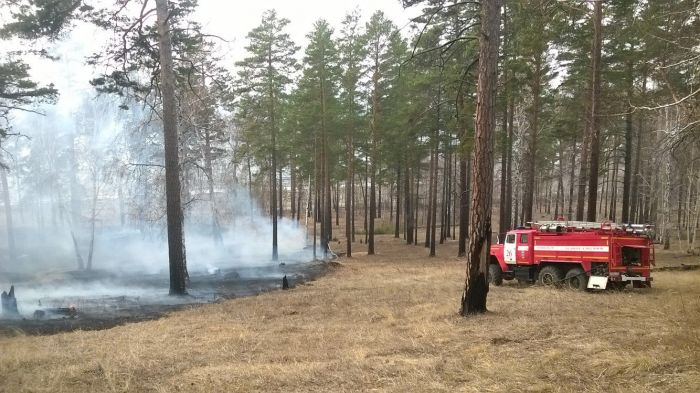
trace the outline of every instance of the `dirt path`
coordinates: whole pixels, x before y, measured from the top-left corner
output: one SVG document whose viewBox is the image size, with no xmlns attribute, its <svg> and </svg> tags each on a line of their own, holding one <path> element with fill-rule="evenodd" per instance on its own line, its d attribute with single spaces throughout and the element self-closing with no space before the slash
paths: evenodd
<svg viewBox="0 0 700 393">
<path fill-rule="evenodd" d="M 280 291 L 176 312 L 158 320 L 131 324 L 100 331 L 66 333 L 51 336 L 0 338 L 0 392 L 43 391 L 59 392 L 132 391 L 172 392 L 253 391 L 456 391 L 627 392 L 695 392 L 700 384 L 700 271 L 664 271 L 655 274 L 654 289 L 590 294 L 511 285 L 491 289 L 488 314 L 465 319 L 456 315 L 465 266 L 455 256 L 454 243 L 438 249 L 439 257 L 429 260 L 423 247 L 406 246 L 384 235 L 377 243 L 378 256 L 369 257 L 358 254 L 321 279 L 288 291 Z"/>
</svg>

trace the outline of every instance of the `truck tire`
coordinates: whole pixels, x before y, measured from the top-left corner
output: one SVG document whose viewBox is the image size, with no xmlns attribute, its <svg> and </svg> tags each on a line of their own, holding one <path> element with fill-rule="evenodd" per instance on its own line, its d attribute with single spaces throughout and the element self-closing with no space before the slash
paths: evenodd
<svg viewBox="0 0 700 393">
<path fill-rule="evenodd" d="M 549 287 L 560 287 L 563 279 L 563 273 L 558 267 L 549 265 L 542 268 L 539 273 L 538 277 L 538 281 L 544 286 Z"/>
<path fill-rule="evenodd" d="M 587 289 L 588 280 L 588 276 L 582 268 L 578 267 L 574 267 L 567 272 L 565 276 L 565 286 L 570 289 L 575 290 L 580 290 L 582 291 Z"/>
<path fill-rule="evenodd" d="M 494 263 L 490 263 L 488 270 L 488 278 L 489 284 L 496 286 L 500 286 L 503 282 L 503 278 L 502 271 L 499 265 Z"/>
</svg>

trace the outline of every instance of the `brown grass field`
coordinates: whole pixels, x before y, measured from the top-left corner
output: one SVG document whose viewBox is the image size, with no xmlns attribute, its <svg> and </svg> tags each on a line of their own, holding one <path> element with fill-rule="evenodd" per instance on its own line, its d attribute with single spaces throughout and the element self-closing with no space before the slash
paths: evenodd
<svg viewBox="0 0 700 393">
<path fill-rule="evenodd" d="M 352 259 L 341 259 L 325 277 L 288 291 L 281 291 L 178 311 L 158 320 L 131 324 L 101 331 L 76 332 L 39 337 L 22 336 L 0 337 L 0 392 L 195 392 L 306 391 L 495 392 L 700 392 L 700 271 L 666 271 L 655 273 L 654 289 L 598 293 L 582 293 L 512 284 L 490 289 L 488 304 L 490 313 L 462 319 L 457 314 L 465 261 L 456 258 L 456 243 L 439 246 L 437 258 L 428 258 L 424 247 L 406 246 L 388 236 L 379 236 L 376 256 L 357 255 Z M 659 265 L 697 263 L 697 257 L 680 257 L 657 252 Z"/>
</svg>

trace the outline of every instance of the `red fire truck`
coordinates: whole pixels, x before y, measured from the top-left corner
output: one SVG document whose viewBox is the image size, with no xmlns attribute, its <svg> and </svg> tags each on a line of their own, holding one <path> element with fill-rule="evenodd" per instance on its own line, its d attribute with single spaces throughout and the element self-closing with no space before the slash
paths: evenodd
<svg viewBox="0 0 700 393">
<path fill-rule="evenodd" d="M 520 282 L 538 282 L 546 286 L 564 286 L 576 290 L 615 288 L 623 288 L 631 282 L 635 288 L 650 287 L 652 279 L 650 273 L 651 267 L 654 263 L 653 228 L 628 225 L 619 225 L 608 222 L 598 223 L 570 221 L 550 221 L 531 224 L 530 228 L 516 229 L 508 232 L 500 242 L 491 246 L 488 276 L 490 283 L 497 286 L 502 284 L 503 280 L 516 279 Z"/>
</svg>

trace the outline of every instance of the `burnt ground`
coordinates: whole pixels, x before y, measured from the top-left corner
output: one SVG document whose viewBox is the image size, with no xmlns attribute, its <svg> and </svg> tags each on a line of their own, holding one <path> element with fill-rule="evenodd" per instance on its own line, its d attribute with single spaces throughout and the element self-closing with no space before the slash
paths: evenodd
<svg viewBox="0 0 700 393">
<path fill-rule="evenodd" d="M 191 273 L 188 294 L 184 296 L 168 296 L 169 281 L 167 275 L 161 274 L 144 275 L 138 274 L 116 276 L 108 271 L 96 271 L 88 272 L 72 271 L 52 276 L 50 283 L 37 283 L 35 278 L 16 276 L 14 282 L 21 316 L 17 318 L 0 317 L 0 336 L 31 335 L 47 335 L 77 330 L 101 330 L 128 323 L 157 319 L 171 312 L 204 304 L 216 303 L 228 299 L 250 296 L 282 288 L 282 277 L 286 275 L 291 287 L 314 280 L 326 271 L 326 264 L 321 261 L 295 264 L 249 268 L 230 269 L 206 273 Z M 32 293 L 23 299 L 27 291 Z M 107 294 L 101 293 L 107 287 Z M 123 295 L 113 293 L 122 291 Z M 92 288 L 97 288 L 92 295 Z"/>
</svg>

